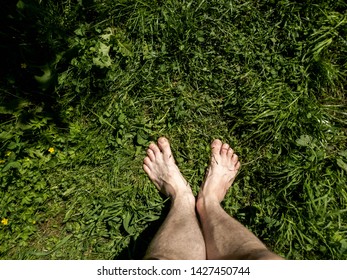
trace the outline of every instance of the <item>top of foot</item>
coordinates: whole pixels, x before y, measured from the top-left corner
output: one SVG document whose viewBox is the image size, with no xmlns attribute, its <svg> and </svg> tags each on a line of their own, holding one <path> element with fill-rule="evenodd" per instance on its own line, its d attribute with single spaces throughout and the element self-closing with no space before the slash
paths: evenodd
<svg viewBox="0 0 347 280">
<path fill-rule="evenodd" d="M 240 163 L 237 156 L 229 145 L 225 143 L 223 144 L 218 138 L 212 142 L 211 147 L 212 150 L 210 164 L 206 172 L 206 176 L 199 193 L 199 199 L 202 198 L 220 202 L 223 200 L 228 190 L 231 186 L 237 174 L 240 167 Z"/>
<path fill-rule="evenodd" d="M 184 178 L 178 168 L 173 157 L 168 139 L 164 137 L 160 137 L 157 144 L 151 143 L 147 151 L 147 156 L 144 160 L 143 168 L 149 177 L 159 190 L 164 194 L 172 198 L 176 198 L 178 196 L 185 195 L 187 194 L 192 196 L 192 192 L 190 187 L 188 183 Z"/>
</svg>

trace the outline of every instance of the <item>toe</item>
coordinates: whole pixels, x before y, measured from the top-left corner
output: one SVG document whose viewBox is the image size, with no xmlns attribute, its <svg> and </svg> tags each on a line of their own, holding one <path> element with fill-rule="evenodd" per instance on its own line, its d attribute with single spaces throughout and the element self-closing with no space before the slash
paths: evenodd
<svg viewBox="0 0 347 280">
<path fill-rule="evenodd" d="M 229 148 L 227 154 L 228 158 L 231 159 L 234 153 L 233 149 L 230 147 Z"/>
<path fill-rule="evenodd" d="M 220 151 L 221 155 L 226 155 L 230 147 L 227 143 L 224 143 L 222 146 Z"/>
<path fill-rule="evenodd" d="M 143 168 L 145 172 L 146 172 L 149 176 L 151 172 L 149 167 L 145 164 L 143 164 Z"/>
<path fill-rule="evenodd" d="M 222 144 L 222 143 L 219 139 L 215 139 L 211 144 L 212 153 L 215 155 L 219 155 L 220 153 L 221 148 Z"/>
<path fill-rule="evenodd" d="M 239 170 L 241 165 L 239 161 L 238 161 L 235 167 L 236 170 Z"/>
<path fill-rule="evenodd" d="M 147 156 L 144 160 L 144 165 L 146 165 L 149 169 L 152 165 L 152 162 L 150 158 L 148 157 Z"/>
<path fill-rule="evenodd" d="M 238 160 L 238 156 L 235 154 L 233 154 L 232 158 L 232 162 L 235 166 L 237 164 Z"/>
<path fill-rule="evenodd" d="M 164 137 L 160 137 L 158 140 L 158 145 L 160 149 L 163 154 L 167 159 L 172 157 L 172 154 L 169 141 Z"/>
<path fill-rule="evenodd" d="M 154 161 L 155 159 L 155 155 L 153 150 L 152 149 L 148 149 L 147 152 L 147 154 L 151 161 Z"/>
<path fill-rule="evenodd" d="M 157 156 L 161 153 L 159 148 L 156 144 L 152 143 L 149 145 L 149 149 L 153 151 L 151 152 L 155 153 L 153 154 Z"/>
</svg>

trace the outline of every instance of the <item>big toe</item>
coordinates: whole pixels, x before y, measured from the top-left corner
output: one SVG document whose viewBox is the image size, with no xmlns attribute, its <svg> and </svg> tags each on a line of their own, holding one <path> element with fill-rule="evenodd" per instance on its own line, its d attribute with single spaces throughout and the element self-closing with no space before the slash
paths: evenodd
<svg viewBox="0 0 347 280">
<path fill-rule="evenodd" d="M 170 144 L 167 138 L 163 137 L 160 137 L 158 140 L 158 145 L 164 156 L 165 157 L 168 159 L 169 158 L 171 158 L 171 153 L 172 155 L 171 151 Z"/>
<path fill-rule="evenodd" d="M 221 150 L 222 145 L 222 141 L 218 139 L 215 139 L 211 144 L 212 154 L 217 155 L 219 155 Z"/>
</svg>

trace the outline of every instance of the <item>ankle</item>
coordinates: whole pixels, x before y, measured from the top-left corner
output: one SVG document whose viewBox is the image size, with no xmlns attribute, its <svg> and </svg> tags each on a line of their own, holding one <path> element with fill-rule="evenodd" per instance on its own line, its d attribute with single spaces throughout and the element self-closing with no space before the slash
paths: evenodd
<svg viewBox="0 0 347 280">
<path fill-rule="evenodd" d="M 212 208 L 221 207 L 220 204 L 220 203 L 217 198 L 217 197 L 210 196 L 208 197 L 199 194 L 196 204 L 196 206 L 197 210 L 200 215 L 205 215 L 203 214 L 207 212 Z"/>
<path fill-rule="evenodd" d="M 194 209 L 196 201 L 195 198 L 191 192 L 187 192 L 183 193 L 179 193 L 174 196 L 171 196 L 172 205 L 176 205 L 179 207 L 190 207 Z"/>
</svg>

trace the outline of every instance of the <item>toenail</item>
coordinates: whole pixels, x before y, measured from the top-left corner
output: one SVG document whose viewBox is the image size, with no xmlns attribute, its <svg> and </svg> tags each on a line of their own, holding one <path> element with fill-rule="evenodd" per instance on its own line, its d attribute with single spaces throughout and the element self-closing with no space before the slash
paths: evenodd
<svg viewBox="0 0 347 280">
<path fill-rule="evenodd" d="M 215 143 L 216 144 L 221 144 L 222 143 L 221 140 L 217 139 L 214 139 L 211 143 L 211 144 Z"/>
</svg>

